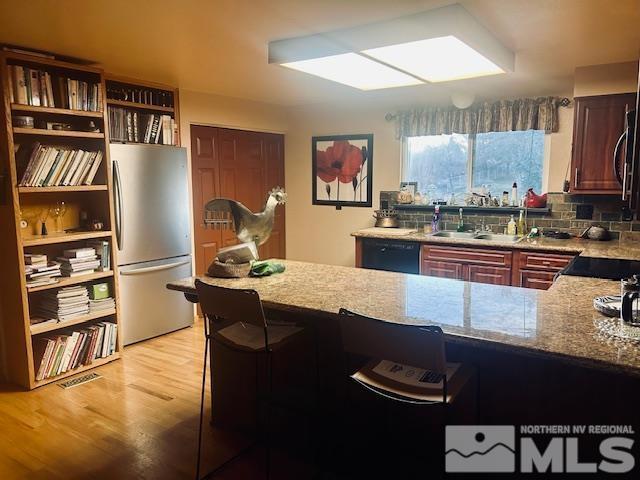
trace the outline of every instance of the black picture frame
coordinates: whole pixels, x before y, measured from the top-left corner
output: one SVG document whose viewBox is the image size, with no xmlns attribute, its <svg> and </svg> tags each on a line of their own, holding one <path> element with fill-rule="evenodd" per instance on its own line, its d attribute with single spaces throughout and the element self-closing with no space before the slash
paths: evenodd
<svg viewBox="0 0 640 480">
<path fill-rule="evenodd" d="M 373 134 L 352 134 L 348 135 L 312 136 L 312 205 L 334 206 L 337 210 L 343 207 L 372 207 L 373 193 Z M 338 164 L 334 162 L 336 168 L 331 168 L 330 172 L 318 165 L 318 147 L 322 147 L 331 142 L 345 142 L 350 143 L 351 147 L 366 148 L 366 154 L 362 154 L 362 164 L 360 170 L 355 176 L 351 183 L 344 183 L 336 176 L 335 181 L 336 188 L 332 188 L 333 182 L 327 182 L 320 177 L 319 173 L 325 174 L 325 178 L 331 177 L 337 168 Z M 341 199 L 340 186 L 353 192 L 354 200 Z M 326 192 L 326 198 L 318 198 L 324 196 L 324 192 L 319 192 L 319 179 Z M 335 193 L 336 199 L 330 199 Z M 325 147 L 321 152 L 327 152 Z M 364 191 L 364 199 L 361 199 Z M 356 144 L 351 144 L 352 140 Z"/>
</svg>

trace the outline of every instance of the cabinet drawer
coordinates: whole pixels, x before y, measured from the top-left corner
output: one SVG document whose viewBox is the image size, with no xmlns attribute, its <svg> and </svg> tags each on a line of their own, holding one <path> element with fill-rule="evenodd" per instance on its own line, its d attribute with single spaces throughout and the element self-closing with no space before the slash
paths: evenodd
<svg viewBox="0 0 640 480">
<path fill-rule="evenodd" d="M 423 260 L 432 260 L 449 261 L 465 263 L 472 263 L 478 265 L 503 266 L 507 267 L 511 265 L 512 261 L 512 252 L 498 250 L 449 247 L 433 246 L 423 246 Z"/>
<path fill-rule="evenodd" d="M 558 272 L 568 265 L 568 263 L 575 257 L 571 255 L 562 255 L 550 254 L 539 252 L 520 252 L 520 268 L 524 269 L 543 270 L 551 272 Z"/>
<path fill-rule="evenodd" d="M 459 263 L 423 260 L 422 264 L 421 273 L 423 275 L 445 278 L 458 279 L 463 279 L 463 265 Z"/>
<path fill-rule="evenodd" d="M 468 265 L 468 280 L 472 282 L 489 284 L 500 285 L 511 285 L 511 269 L 502 267 L 492 267 L 473 265 Z"/>
<path fill-rule="evenodd" d="M 519 284 L 521 287 L 528 288 L 546 290 L 552 286 L 554 277 L 557 274 L 553 272 L 540 271 L 520 270 L 520 280 Z"/>
</svg>

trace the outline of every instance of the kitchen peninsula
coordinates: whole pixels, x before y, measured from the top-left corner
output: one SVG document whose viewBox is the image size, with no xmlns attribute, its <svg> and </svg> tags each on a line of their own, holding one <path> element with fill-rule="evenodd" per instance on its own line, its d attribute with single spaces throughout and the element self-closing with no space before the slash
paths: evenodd
<svg viewBox="0 0 640 480">
<path fill-rule="evenodd" d="M 601 317 L 592 307 L 594 296 L 616 294 L 620 288 L 617 282 L 579 277 L 562 277 L 547 291 L 483 284 L 431 277 L 292 261 L 281 261 L 287 266 L 284 273 L 265 278 L 227 279 L 200 277 L 204 282 L 225 287 L 255 289 L 260 295 L 268 314 L 289 315 L 295 319 L 313 324 L 320 337 L 320 370 L 333 370 L 331 359 L 338 351 L 337 313 L 341 307 L 390 322 L 440 325 L 446 334 L 448 359 L 454 361 L 470 361 L 477 365 L 480 371 L 479 400 L 485 421 L 512 421 L 519 414 L 518 422 L 524 421 L 522 410 L 530 402 L 538 402 L 542 398 L 557 402 L 552 410 L 538 407 L 527 414 L 528 421 L 546 421 L 562 413 L 565 423 L 573 414 L 575 421 L 585 420 L 578 412 L 593 412 L 589 405 L 594 399 L 585 388 L 592 389 L 593 383 L 583 383 L 586 377 L 625 391 L 640 387 L 640 350 L 636 347 L 599 337 L 593 321 Z M 195 298 L 194 278 L 168 284 L 168 288 Z M 617 395 L 607 415 L 614 415 L 631 396 Z M 571 405 L 571 398 L 580 402 L 580 408 Z M 338 379 L 340 372 L 325 375 Z M 554 398 L 559 395 L 564 399 L 560 403 Z M 538 387 L 536 395 L 532 395 L 534 385 Z M 214 370 L 220 367 L 212 362 Z"/>
</svg>

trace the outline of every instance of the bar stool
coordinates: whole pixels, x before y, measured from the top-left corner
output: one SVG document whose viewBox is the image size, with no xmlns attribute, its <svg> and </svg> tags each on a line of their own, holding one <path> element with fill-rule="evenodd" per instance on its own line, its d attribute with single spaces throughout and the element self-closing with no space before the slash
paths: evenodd
<svg viewBox="0 0 640 480">
<path fill-rule="evenodd" d="M 201 397 L 196 479 L 200 480 L 200 468 L 202 437 L 202 427 L 204 412 L 204 399 L 208 350 L 215 343 L 221 344 L 234 351 L 265 356 L 267 383 L 266 405 L 267 409 L 265 432 L 266 464 L 267 479 L 269 478 L 270 466 L 269 421 L 273 384 L 272 354 L 304 330 L 302 327 L 292 324 L 269 325 L 266 320 L 261 300 L 256 291 L 247 289 L 233 289 L 210 285 L 197 279 L 195 285 L 205 324 L 205 350 Z M 242 455 L 247 448 L 218 467 L 207 475 L 214 474 Z"/>
<path fill-rule="evenodd" d="M 339 322 L 342 345 L 346 360 L 356 356 L 361 360 L 354 367 L 353 362 L 345 361 L 344 368 L 346 377 L 356 389 L 369 395 L 364 395 L 367 399 L 380 400 L 385 407 L 385 425 L 389 423 L 387 406 L 391 405 L 402 410 L 415 408 L 420 416 L 426 408 L 439 414 L 442 425 L 451 421 L 450 411 L 458 402 L 463 409 L 462 422 L 467 423 L 475 422 L 476 407 L 475 403 L 476 377 L 475 369 L 470 365 L 446 362 L 443 330 L 437 326 L 418 326 L 393 323 L 357 314 L 343 308 L 339 312 Z M 424 434 L 420 432 L 419 442 L 425 442 Z"/>
</svg>

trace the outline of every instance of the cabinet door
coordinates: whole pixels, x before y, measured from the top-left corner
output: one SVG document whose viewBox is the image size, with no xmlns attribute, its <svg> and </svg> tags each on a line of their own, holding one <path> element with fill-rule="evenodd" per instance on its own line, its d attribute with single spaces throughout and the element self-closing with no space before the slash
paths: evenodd
<svg viewBox="0 0 640 480">
<path fill-rule="evenodd" d="M 614 152 L 615 146 L 625 127 L 626 112 L 635 108 L 635 94 L 618 94 L 610 95 L 575 98 L 575 105 L 571 177 L 571 190 L 577 192 L 604 193 L 616 193 L 621 191 L 621 187 L 616 177 L 614 165 Z M 623 157 L 625 152 L 620 152 Z"/>
<path fill-rule="evenodd" d="M 431 276 L 454 279 L 463 279 L 463 265 L 459 263 L 424 260 L 422 263 L 421 275 Z"/>
<path fill-rule="evenodd" d="M 511 269 L 502 267 L 490 267 L 478 265 L 468 265 L 468 280 L 472 282 L 499 285 L 511 285 Z"/>
<path fill-rule="evenodd" d="M 547 290 L 553 283 L 553 279 L 556 273 L 552 272 L 525 270 L 520 270 L 520 287 Z"/>
</svg>

